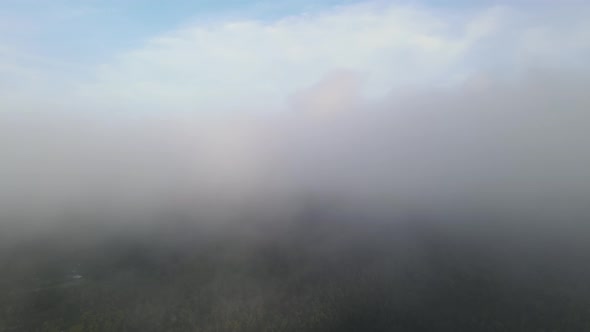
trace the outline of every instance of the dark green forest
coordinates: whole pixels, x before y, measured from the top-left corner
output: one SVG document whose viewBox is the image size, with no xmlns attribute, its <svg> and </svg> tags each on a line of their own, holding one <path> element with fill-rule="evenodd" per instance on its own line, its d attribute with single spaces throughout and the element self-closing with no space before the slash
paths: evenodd
<svg viewBox="0 0 590 332">
<path fill-rule="evenodd" d="M 254 223 L 217 229 L 191 226 L 186 222 L 169 221 L 139 232 L 99 232 L 82 228 L 38 235 L 3 248 L 0 269 L 0 331 L 367 331 L 590 331 L 590 275 L 587 263 L 588 253 L 575 241 L 549 241 L 558 238 L 549 232 L 543 237 L 532 238 L 527 230 L 516 227 L 487 227 L 485 222 L 457 223 L 431 218 L 408 217 L 399 221 L 380 218 L 331 216 L 320 213 L 308 213 L 288 222 Z"/>
</svg>

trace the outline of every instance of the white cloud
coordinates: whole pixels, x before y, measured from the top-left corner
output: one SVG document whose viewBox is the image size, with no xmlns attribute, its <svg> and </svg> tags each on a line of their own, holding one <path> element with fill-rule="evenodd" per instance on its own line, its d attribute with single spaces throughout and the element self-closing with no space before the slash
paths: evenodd
<svg viewBox="0 0 590 332">
<path fill-rule="evenodd" d="M 402 88 L 421 86 L 436 86 L 460 83 L 473 74 L 489 71 L 499 74 L 513 75 L 531 66 L 585 66 L 586 55 L 590 55 L 590 25 L 587 21 L 588 5 L 560 6 L 557 14 L 548 13 L 548 7 L 500 7 L 444 10 L 424 7 L 377 3 L 366 3 L 335 8 L 270 21 L 229 19 L 212 22 L 194 22 L 146 40 L 142 47 L 113 55 L 98 65 L 86 69 L 65 65 L 54 59 L 49 62 L 43 55 L 23 64 L 21 60 L 0 56 L 0 67 L 19 74 L 24 83 L 5 93 L 14 99 L 29 103 L 33 93 L 40 100 L 57 104 L 81 105 L 112 109 L 192 110 L 243 109 L 275 109 L 286 104 L 290 97 L 313 85 L 330 73 L 344 71 L 355 73 L 363 84 L 359 89 L 363 97 L 378 97 Z M 4 78 L 8 86 L 18 79 Z"/>
<path fill-rule="evenodd" d="M 331 71 L 343 69 L 356 72 L 364 78 L 368 94 L 382 94 L 393 87 L 406 84 L 417 84 L 437 80 L 458 63 L 477 41 L 493 31 L 497 22 L 496 11 L 487 11 L 476 17 L 464 16 L 454 19 L 433 11 L 409 7 L 373 5 L 364 4 L 339 8 L 311 15 L 294 16 L 271 22 L 253 21 L 234 21 L 203 25 L 197 24 L 150 39 L 143 48 L 118 55 L 113 62 L 103 64 L 98 71 L 98 86 L 91 87 L 112 97 L 132 102 L 147 101 L 180 108 L 190 105 L 221 106 L 235 106 L 262 100 L 276 104 L 284 101 L 285 97 L 314 83 Z"/>
</svg>

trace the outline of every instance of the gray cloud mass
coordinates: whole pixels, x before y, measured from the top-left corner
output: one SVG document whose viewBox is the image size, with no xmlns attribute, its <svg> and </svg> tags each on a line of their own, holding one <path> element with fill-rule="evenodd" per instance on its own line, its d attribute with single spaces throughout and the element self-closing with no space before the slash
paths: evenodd
<svg viewBox="0 0 590 332">
<path fill-rule="evenodd" d="M 0 180 L 2 234 L 9 234 L 11 229 L 48 230 L 67 219 L 93 219 L 95 223 L 126 225 L 132 228 L 145 223 L 156 223 L 159 214 L 170 209 L 193 217 L 195 223 L 212 224 L 239 221 L 247 211 L 291 212 L 304 197 L 320 197 L 360 209 L 401 213 L 412 210 L 469 213 L 489 211 L 538 221 L 588 217 L 587 199 L 590 195 L 590 156 L 587 152 L 589 121 L 588 75 L 584 72 L 531 71 L 516 80 L 476 76 L 457 87 L 425 91 L 417 90 L 403 97 L 395 96 L 376 102 L 368 102 L 354 97 L 354 76 L 345 77 L 340 74 L 298 94 L 298 101 L 290 112 L 236 113 L 213 116 L 181 113 L 138 114 L 130 115 L 106 112 L 72 113 L 43 110 L 27 113 L 9 111 L 1 114 L 0 144 L 2 152 Z"/>
</svg>

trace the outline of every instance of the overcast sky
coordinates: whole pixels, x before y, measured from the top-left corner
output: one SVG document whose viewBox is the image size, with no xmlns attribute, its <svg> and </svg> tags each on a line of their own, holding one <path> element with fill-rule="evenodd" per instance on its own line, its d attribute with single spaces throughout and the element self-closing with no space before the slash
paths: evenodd
<svg viewBox="0 0 590 332">
<path fill-rule="evenodd" d="M 308 195 L 347 200 L 369 209 L 397 204 L 424 211 L 437 207 L 475 209 L 482 206 L 497 211 L 517 210 L 529 214 L 531 221 L 549 216 L 590 215 L 586 201 L 590 194 L 589 115 L 590 6 L 583 1 L 491 1 L 317 2 L 167 1 L 25 1 L 0 1 L 0 218 L 15 221 L 19 215 L 42 222 L 81 210 L 132 215 L 140 219 L 158 209 L 177 206 L 224 218 L 242 215 L 244 205 L 262 205 L 262 209 L 274 209 L 282 201 L 295 206 L 299 197 Z"/>
</svg>

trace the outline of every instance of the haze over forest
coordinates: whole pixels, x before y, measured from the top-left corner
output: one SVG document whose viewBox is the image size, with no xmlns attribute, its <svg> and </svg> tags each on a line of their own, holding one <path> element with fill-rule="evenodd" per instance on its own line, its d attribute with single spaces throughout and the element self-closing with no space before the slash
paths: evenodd
<svg viewBox="0 0 590 332">
<path fill-rule="evenodd" d="M 226 1 L 220 8 L 172 1 L 155 18 L 134 1 L 117 4 L 64 1 L 30 10 L 10 0 L 0 6 L 0 109 L 0 331 L 590 331 L 590 123 L 590 67 L 590 7 L 581 1 L 492 3 L 376 2 L 325 1 L 318 5 L 270 5 L 262 0 L 244 8 Z"/>
</svg>

